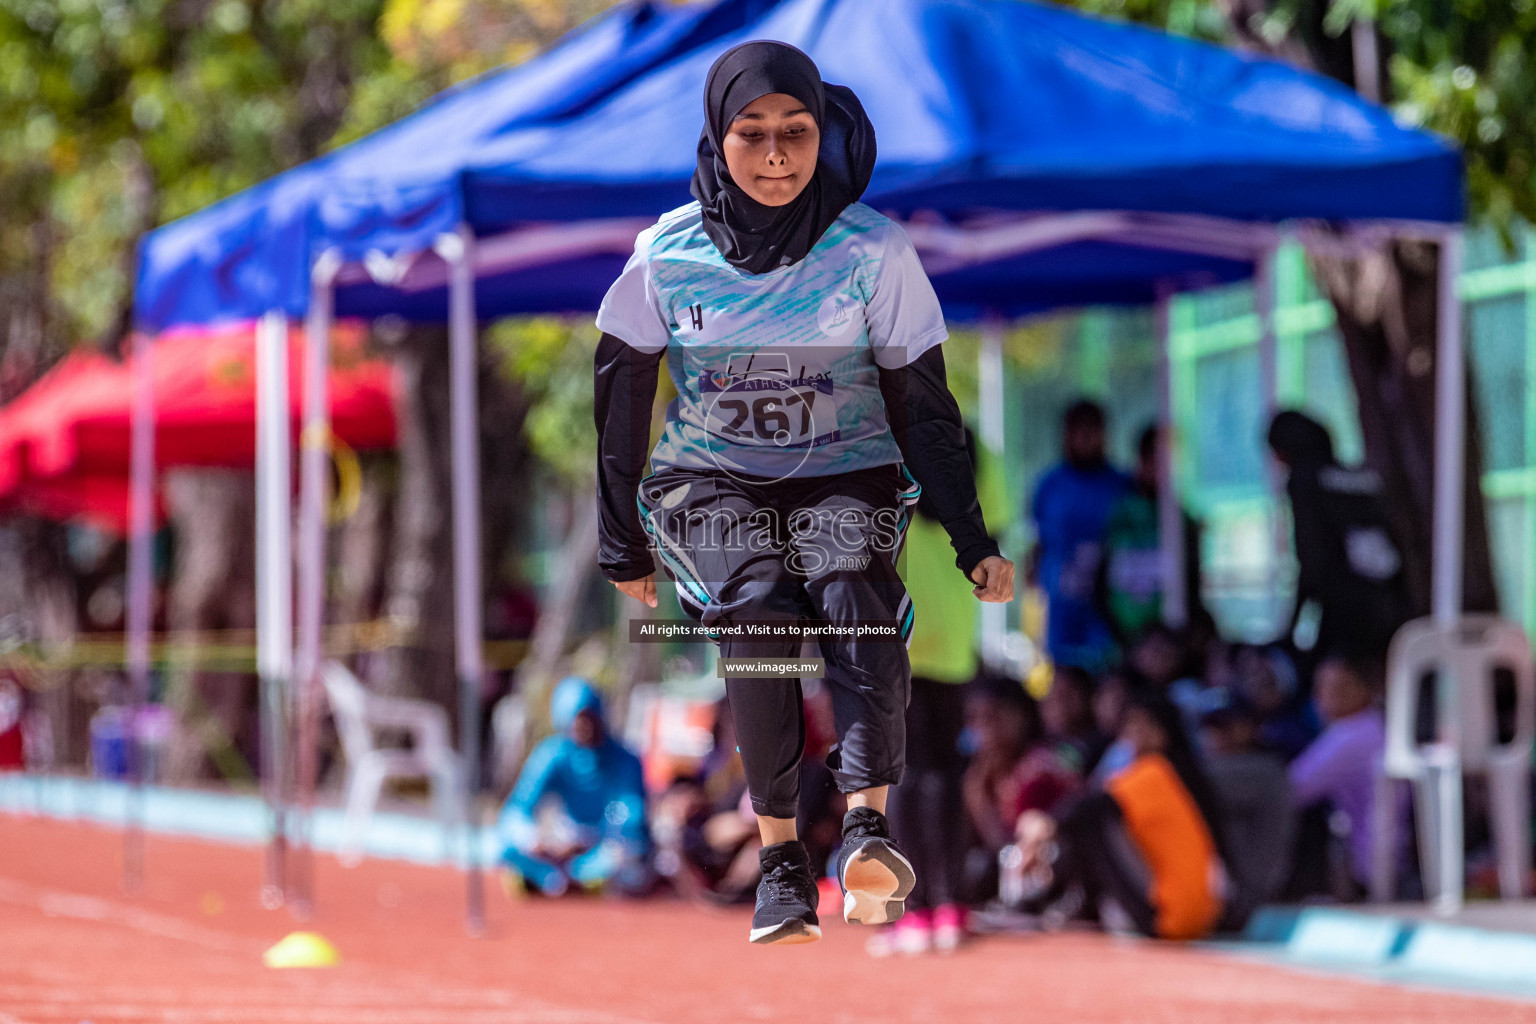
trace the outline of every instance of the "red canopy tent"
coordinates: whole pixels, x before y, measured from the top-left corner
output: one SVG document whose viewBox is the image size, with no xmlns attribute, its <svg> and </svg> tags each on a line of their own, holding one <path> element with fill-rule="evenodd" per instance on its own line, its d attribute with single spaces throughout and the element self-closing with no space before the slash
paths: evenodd
<svg viewBox="0 0 1536 1024">
<path fill-rule="evenodd" d="M 0 508 L 15 508 L 58 519 L 79 519 L 118 534 L 127 533 L 133 366 L 95 353 L 73 353 L 0 412 Z M 256 438 L 255 325 L 244 324 L 167 332 L 157 339 L 153 355 L 156 465 L 254 467 Z M 333 438 L 359 451 L 389 447 L 395 443 L 395 375 L 388 361 L 363 358 L 364 327 L 352 322 L 333 334 L 329 394 Z M 290 410 L 295 437 L 301 417 L 303 333 L 290 334 Z"/>
</svg>

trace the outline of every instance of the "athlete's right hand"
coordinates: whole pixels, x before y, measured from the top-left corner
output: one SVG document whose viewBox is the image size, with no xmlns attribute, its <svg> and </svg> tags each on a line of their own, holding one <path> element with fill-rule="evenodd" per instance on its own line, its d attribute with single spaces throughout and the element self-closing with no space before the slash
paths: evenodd
<svg viewBox="0 0 1536 1024">
<path fill-rule="evenodd" d="M 621 582 L 612 584 L 624 594 L 648 605 L 653 608 L 658 606 L 657 594 L 654 573 L 637 580 Z"/>
</svg>

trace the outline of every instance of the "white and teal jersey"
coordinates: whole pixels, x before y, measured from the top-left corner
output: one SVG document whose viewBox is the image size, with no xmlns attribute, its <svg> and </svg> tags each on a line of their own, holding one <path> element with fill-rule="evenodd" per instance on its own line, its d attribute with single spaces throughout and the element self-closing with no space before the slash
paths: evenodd
<svg viewBox="0 0 1536 1024">
<path fill-rule="evenodd" d="M 771 479 L 830 475 L 903 461 L 887 422 L 877 368 L 900 369 L 947 337 L 941 308 L 910 241 L 899 225 L 861 203 L 848 206 L 802 261 L 755 276 L 727 263 L 704 231 L 698 202 L 668 213 L 637 238 L 634 253 L 603 301 L 596 321 L 599 329 L 646 353 L 665 351 L 678 398 L 669 406 L 664 433 L 651 455 L 652 466 L 718 470 Z"/>
</svg>

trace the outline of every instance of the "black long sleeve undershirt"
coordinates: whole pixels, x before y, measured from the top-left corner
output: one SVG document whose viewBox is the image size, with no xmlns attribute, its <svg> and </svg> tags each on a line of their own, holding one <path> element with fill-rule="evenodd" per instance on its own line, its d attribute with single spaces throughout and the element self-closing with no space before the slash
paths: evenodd
<svg viewBox="0 0 1536 1024">
<path fill-rule="evenodd" d="M 598 436 L 599 565 L 606 578 L 616 583 L 641 579 L 655 570 L 635 499 L 649 456 L 651 415 L 663 353 L 644 354 L 613 335 L 603 334 L 595 356 L 594 418 Z M 1000 553 L 997 544 L 987 533 L 966 448 L 962 416 L 948 388 L 940 345 L 934 346 L 908 366 L 897 370 L 879 369 L 879 381 L 890 427 L 905 461 L 952 541 L 958 568 L 967 576 L 982 559 Z"/>
<path fill-rule="evenodd" d="M 948 388 L 941 347 L 936 344 L 906 367 L 894 370 L 879 368 L 879 378 L 888 420 L 905 462 L 950 538 L 958 567 L 970 580 L 973 568 L 988 556 L 1001 554 L 996 541 L 988 535 L 976 491 L 974 472 L 967 451 L 963 421 L 958 405 Z"/>
<path fill-rule="evenodd" d="M 664 350 L 653 354 L 641 352 L 620 339 L 606 333 L 601 336 L 595 356 L 594 418 L 598 437 L 599 565 L 608 581 L 623 582 L 641 579 L 654 571 L 654 563 L 636 502 L 640 481 L 645 475 L 650 446 L 651 416 Z"/>
</svg>

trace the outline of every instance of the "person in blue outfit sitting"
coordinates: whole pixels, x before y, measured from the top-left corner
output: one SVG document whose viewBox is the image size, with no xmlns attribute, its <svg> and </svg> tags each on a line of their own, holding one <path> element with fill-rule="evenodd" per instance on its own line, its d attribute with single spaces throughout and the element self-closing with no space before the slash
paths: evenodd
<svg viewBox="0 0 1536 1024">
<path fill-rule="evenodd" d="M 551 698 L 551 720 L 557 732 L 534 748 L 501 812 L 497 827 L 502 843 L 503 884 L 511 895 L 528 888 L 548 896 L 562 896 L 573 884 L 588 890 L 606 889 L 632 895 L 648 890 L 654 877 L 650 866 L 651 844 L 640 760 L 607 732 L 599 695 L 586 680 L 572 675 L 560 681 Z M 540 814 L 549 801 L 559 801 L 559 814 Z"/>
</svg>

